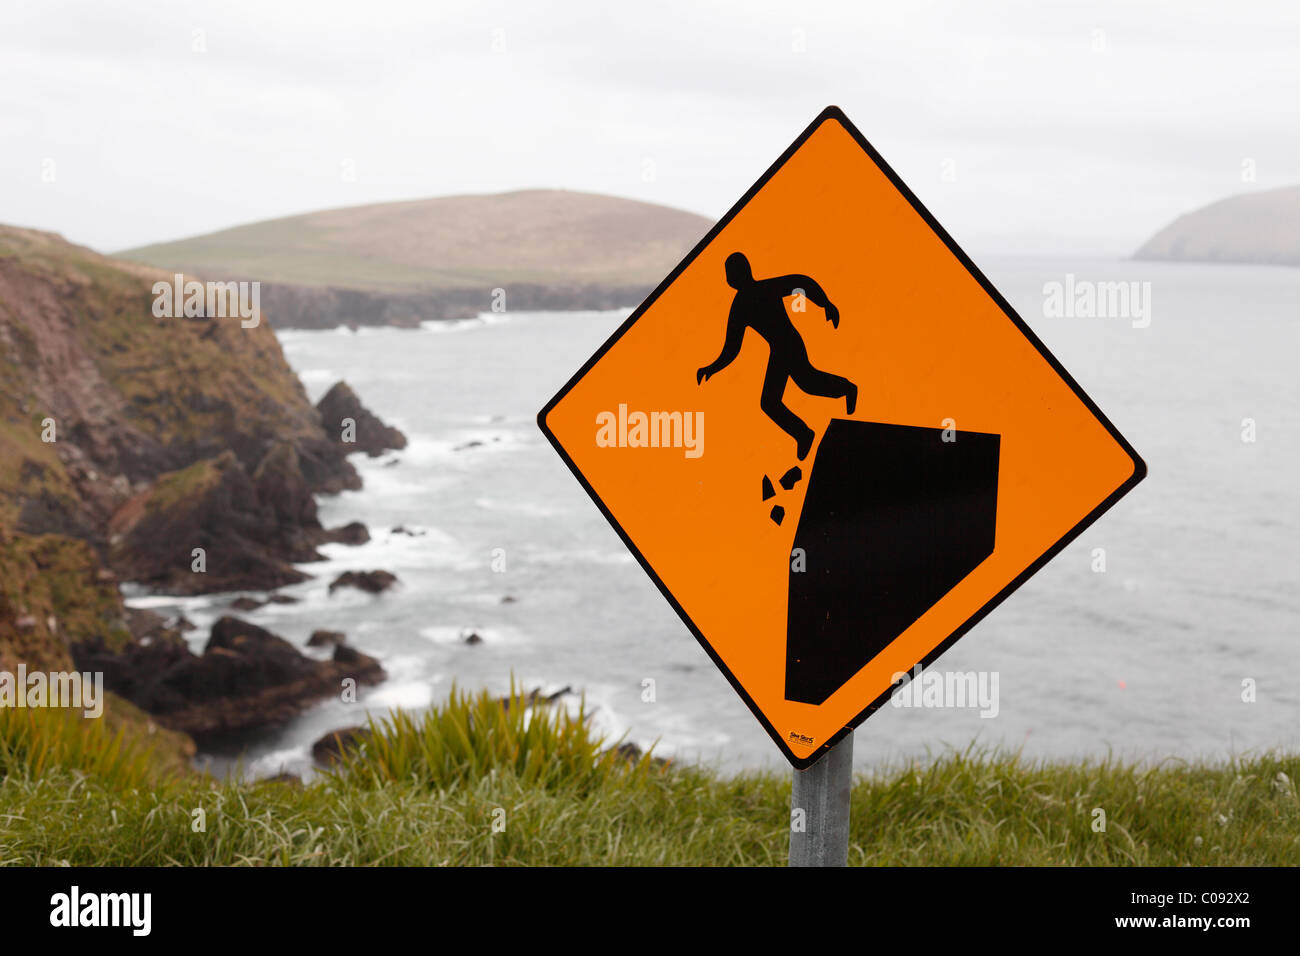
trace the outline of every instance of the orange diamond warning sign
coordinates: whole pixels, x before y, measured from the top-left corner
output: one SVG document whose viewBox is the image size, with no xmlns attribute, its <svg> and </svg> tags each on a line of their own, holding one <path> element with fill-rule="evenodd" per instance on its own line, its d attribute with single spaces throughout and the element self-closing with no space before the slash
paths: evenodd
<svg viewBox="0 0 1300 956">
<path fill-rule="evenodd" d="M 1147 469 L 1133 449 L 846 117 L 832 106 L 815 121 L 538 415 L 545 434 L 681 617 L 796 768 L 804 769 L 887 700 L 899 676 L 931 662 L 1139 481 Z"/>
</svg>

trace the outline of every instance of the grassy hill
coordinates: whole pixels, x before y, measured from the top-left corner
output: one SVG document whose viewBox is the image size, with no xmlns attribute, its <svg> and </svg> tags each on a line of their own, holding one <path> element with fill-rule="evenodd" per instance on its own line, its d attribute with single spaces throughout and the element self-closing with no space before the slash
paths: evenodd
<svg viewBox="0 0 1300 956">
<path fill-rule="evenodd" d="M 499 194 L 456 196 L 327 210 L 241 226 L 201 236 L 123 251 L 120 257 L 205 278 L 261 280 L 272 321 L 279 326 L 316 326 L 350 322 L 365 324 L 411 324 L 426 319 L 461 317 L 489 309 L 492 288 L 506 288 L 508 308 L 593 308 L 637 304 L 706 233 L 712 222 L 702 216 L 645 202 L 564 190 L 529 190 Z"/>
<path fill-rule="evenodd" d="M 1300 186 L 1293 186 L 1230 197 L 1181 216 L 1150 239 L 1134 254 L 1136 259 L 1266 264 L 1300 265 Z"/>
<path fill-rule="evenodd" d="M 57 713 L 0 713 L 0 864 L 99 866 L 176 865 L 784 865 L 790 827 L 790 774 L 778 772 L 724 776 L 709 769 L 626 755 L 592 736 L 587 721 L 563 712 L 530 714 L 517 694 L 508 706 L 483 693 L 455 696 L 446 706 L 419 717 L 401 715 L 373 724 L 370 742 L 316 782 L 218 782 L 193 772 L 169 772 L 144 757 L 136 744 L 116 749 L 107 730 Z M 1300 848 L 1300 809 L 1295 786 L 1300 760 L 1290 755 L 1263 755 L 1210 766 L 1170 761 L 1149 769 L 1118 763 L 1041 763 L 993 753 L 950 753 L 925 766 L 907 765 L 858 777 L 853 788 L 849 862 L 853 865 L 1293 866 Z M 204 830 L 192 827 L 195 807 L 204 809 Z"/>
</svg>

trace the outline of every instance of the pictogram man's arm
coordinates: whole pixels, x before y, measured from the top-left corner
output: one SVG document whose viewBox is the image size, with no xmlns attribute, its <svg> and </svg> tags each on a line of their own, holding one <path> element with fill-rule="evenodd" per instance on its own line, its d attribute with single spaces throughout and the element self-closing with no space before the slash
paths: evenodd
<svg viewBox="0 0 1300 956">
<path fill-rule="evenodd" d="M 697 369 L 697 384 L 701 384 L 714 374 L 724 369 L 733 362 L 739 353 L 747 324 L 736 304 L 733 303 L 729 316 L 725 341 L 719 356 L 710 365 Z"/>
<path fill-rule="evenodd" d="M 829 299 L 818 283 L 809 276 L 801 274 L 793 274 L 770 280 L 792 290 L 791 294 L 801 291 L 810 300 L 824 310 L 827 320 L 831 322 L 833 327 L 838 327 L 839 317 L 839 310 Z"/>
</svg>

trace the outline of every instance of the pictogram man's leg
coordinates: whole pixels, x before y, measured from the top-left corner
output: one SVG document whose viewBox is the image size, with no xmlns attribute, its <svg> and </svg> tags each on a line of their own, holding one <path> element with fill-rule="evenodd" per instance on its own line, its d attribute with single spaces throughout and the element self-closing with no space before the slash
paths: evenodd
<svg viewBox="0 0 1300 956">
<path fill-rule="evenodd" d="M 855 408 L 858 390 L 856 385 L 846 378 L 816 369 L 810 364 L 805 362 L 791 370 L 791 377 L 798 387 L 809 395 L 833 398 L 846 397 L 846 412 L 851 415 Z"/>
<path fill-rule="evenodd" d="M 797 446 L 797 456 L 801 461 L 807 456 L 815 436 L 811 428 L 805 423 L 783 403 L 783 397 L 789 374 L 785 367 L 775 362 L 770 362 L 765 377 L 760 402 L 761 409 L 780 427 L 795 439 Z"/>
</svg>

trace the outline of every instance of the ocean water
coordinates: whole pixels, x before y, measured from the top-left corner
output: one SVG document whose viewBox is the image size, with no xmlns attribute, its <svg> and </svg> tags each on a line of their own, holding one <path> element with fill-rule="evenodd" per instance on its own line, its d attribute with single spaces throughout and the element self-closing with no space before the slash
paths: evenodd
<svg viewBox="0 0 1300 956">
<path fill-rule="evenodd" d="M 918 759 L 971 745 L 1014 749 L 1035 757 L 1215 758 L 1300 744 L 1300 543 L 1296 486 L 1300 465 L 1300 269 L 1119 262 L 989 259 L 979 264 L 1148 462 L 1149 478 L 943 656 L 937 670 L 998 672 L 997 718 L 981 718 L 977 709 L 880 709 L 854 737 L 859 767 Z M 410 447 L 379 459 L 355 458 L 366 487 L 320 501 L 326 525 L 363 520 L 374 540 L 360 548 L 329 546 L 327 562 L 302 566 L 314 579 L 284 590 L 302 602 L 269 606 L 244 616 L 301 645 L 315 628 L 344 630 L 352 644 L 380 658 L 391 676 L 355 703 L 323 702 L 288 726 L 251 743 L 241 760 L 251 774 L 307 770 L 310 743 L 331 729 L 360 722 L 363 711 L 426 707 L 444 699 L 453 685 L 504 691 L 510 683 L 582 691 L 601 731 L 729 770 L 785 766 L 777 750 L 544 440 L 534 423 L 537 410 L 624 319 L 626 312 L 494 315 L 417 329 L 279 333 L 286 354 L 314 400 L 337 379 L 346 379 L 372 410 L 407 433 Z M 1068 272 L 1078 281 L 1150 282 L 1150 325 L 1139 329 L 1131 318 L 1053 318 L 1044 315 L 1044 283 L 1065 281 Z M 142 597 L 132 603 L 183 611 L 202 628 L 190 636 L 197 650 L 232 595 L 185 599 Z M 394 571 L 402 584 L 384 596 L 326 587 L 343 569 Z M 1106 549 L 1106 572 L 1093 571 L 1093 548 Z M 656 701 L 642 702 L 644 678 L 656 681 Z M 1254 681 L 1256 701 L 1243 702 L 1243 681 Z M 1242 441 L 1245 419 L 1254 421 L 1255 441 Z M 478 646 L 462 642 L 471 630 L 485 638 Z"/>
</svg>

